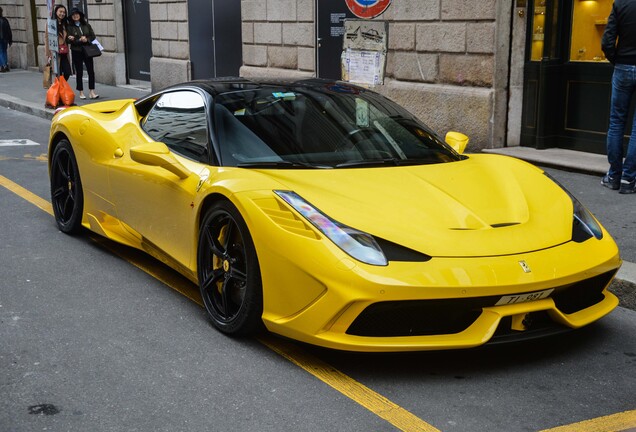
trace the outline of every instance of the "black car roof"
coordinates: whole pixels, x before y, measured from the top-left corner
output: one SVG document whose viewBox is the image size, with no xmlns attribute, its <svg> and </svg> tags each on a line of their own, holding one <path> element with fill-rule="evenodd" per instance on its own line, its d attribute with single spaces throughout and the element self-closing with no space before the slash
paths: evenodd
<svg viewBox="0 0 636 432">
<path fill-rule="evenodd" d="M 320 78 L 293 79 L 277 78 L 265 78 L 221 77 L 201 80 L 195 80 L 177 84 L 161 90 L 161 92 L 185 87 L 197 87 L 207 92 L 213 96 L 223 93 L 240 90 L 245 90 L 271 86 L 278 87 L 309 87 L 317 89 L 328 87 L 331 85 L 344 85 L 357 88 L 359 90 L 365 90 L 349 83 L 339 81 Z"/>
</svg>

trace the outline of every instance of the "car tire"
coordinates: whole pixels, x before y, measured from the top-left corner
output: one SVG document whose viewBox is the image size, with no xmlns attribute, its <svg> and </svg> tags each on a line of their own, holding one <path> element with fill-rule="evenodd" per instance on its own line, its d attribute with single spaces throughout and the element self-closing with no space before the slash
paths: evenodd
<svg viewBox="0 0 636 432">
<path fill-rule="evenodd" d="M 71 234 L 76 233 L 80 230 L 81 226 L 83 211 L 83 190 L 78 165 L 70 141 L 63 140 L 58 143 L 52 155 L 50 174 L 51 198 L 55 220 L 60 230 L 65 233 Z"/>
<path fill-rule="evenodd" d="M 216 328 L 227 335 L 242 336 L 255 334 L 263 328 L 262 319 L 263 303 L 260 271 L 254 244 L 246 224 L 236 207 L 228 201 L 219 201 L 209 208 L 203 217 L 199 235 L 197 258 L 197 272 L 201 296 L 209 317 Z"/>
</svg>

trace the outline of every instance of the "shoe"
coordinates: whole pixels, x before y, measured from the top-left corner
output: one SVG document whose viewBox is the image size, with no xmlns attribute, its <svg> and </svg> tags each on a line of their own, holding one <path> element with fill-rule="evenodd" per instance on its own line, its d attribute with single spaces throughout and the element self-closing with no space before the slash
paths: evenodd
<svg viewBox="0 0 636 432">
<path fill-rule="evenodd" d="M 98 96 L 97 94 L 93 96 L 89 96 L 90 99 L 95 99 L 99 98 L 99 94 Z"/>
<path fill-rule="evenodd" d="M 8 67 L 3 66 L 1 67 L 0 68 L 0 73 L 8 72 L 9 71 Z"/>
<path fill-rule="evenodd" d="M 79 98 L 83 100 L 87 98 L 86 97 L 84 94 L 80 94 L 79 97 Z"/>
<path fill-rule="evenodd" d="M 635 179 L 630 182 L 626 180 L 622 179 L 620 183 L 620 188 L 619 193 L 622 194 L 629 194 L 636 193 L 636 179 Z"/>
<path fill-rule="evenodd" d="M 607 174 L 602 178 L 601 183 L 603 186 L 613 190 L 618 190 L 620 187 L 621 180 L 618 178 L 614 178 L 610 176 Z"/>
</svg>

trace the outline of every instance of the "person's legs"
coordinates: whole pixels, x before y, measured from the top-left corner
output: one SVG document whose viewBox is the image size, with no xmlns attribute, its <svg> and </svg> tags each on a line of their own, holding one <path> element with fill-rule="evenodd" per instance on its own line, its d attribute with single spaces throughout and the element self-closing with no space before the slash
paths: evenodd
<svg viewBox="0 0 636 432">
<path fill-rule="evenodd" d="M 84 61 L 87 70 L 88 76 L 88 85 L 90 93 L 90 98 L 94 98 L 97 96 L 94 91 L 95 87 L 94 61 L 92 57 L 86 57 Z"/>
<path fill-rule="evenodd" d="M 8 44 L 6 40 L 0 40 L 0 67 L 4 70 L 8 63 L 7 50 L 7 48 Z"/>
<path fill-rule="evenodd" d="M 68 53 L 67 55 L 60 55 L 60 73 L 65 79 L 67 81 L 69 80 L 71 73 L 71 68 L 68 57 Z"/>
<path fill-rule="evenodd" d="M 632 129 L 627 151 L 624 161 L 620 189 L 619 193 L 636 193 L 636 116 L 635 114 L 633 121 Z M 636 66 L 634 73 L 636 76 Z"/>
<path fill-rule="evenodd" d="M 83 95 L 83 54 L 79 51 L 73 51 L 72 56 L 73 63 L 76 73 L 76 88 L 80 93 L 80 99 Z"/>
<path fill-rule="evenodd" d="M 628 113 L 632 95 L 634 91 L 633 67 L 617 64 L 615 67 L 612 79 L 612 89 L 610 115 L 610 122 L 607 137 L 607 155 L 610 166 L 608 174 L 612 179 L 620 179 L 623 171 L 623 140 Z"/>
</svg>

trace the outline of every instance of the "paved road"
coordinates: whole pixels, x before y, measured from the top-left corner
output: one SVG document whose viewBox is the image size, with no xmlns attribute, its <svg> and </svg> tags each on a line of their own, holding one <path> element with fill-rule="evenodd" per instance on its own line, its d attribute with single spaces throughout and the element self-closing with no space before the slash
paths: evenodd
<svg viewBox="0 0 636 432">
<path fill-rule="evenodd" d="M 0 147 L 0 207 L 0 431 L 85 430 L 192 431 L 228 430 L 255 431 L 357 431 L 361 430 L 534 431 L 591 420 L 589 431 L 603 431 L 614 420 L 624 429 L 636 427 L 636 312 L 621 307 L 591 328 L 539 342 L 436 353 L 360 354 L 324 350 L 274 338 L 240 340 L 227 338 L 212 329 L 197 301 L 196 288 L 153 260 L 139 261 L 131 251 L 87 236 L 71 237 L 59 233 L 50 214 L 36 206 L 49 196 L 45 154 L 48 122 L 4 109 L 0 113 L 0 136 L 27 139 L 40 145 Z M 130 263 L 144 266 L 152 275 Z M 185 296 L 170 288 L 182 288 Z M 594 180 L 582 178 L 581 185 Z M 567 430 L 581 430 L 578 424 Z"/>
</svg>

